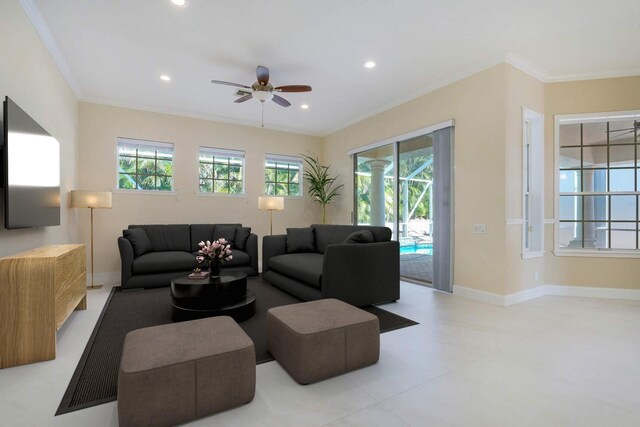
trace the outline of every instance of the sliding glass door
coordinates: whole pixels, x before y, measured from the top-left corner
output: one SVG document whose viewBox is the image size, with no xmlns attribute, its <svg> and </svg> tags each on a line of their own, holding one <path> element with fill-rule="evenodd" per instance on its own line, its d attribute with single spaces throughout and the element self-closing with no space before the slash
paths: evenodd
<svg viewBox="0 0 640 427">
<path fill-rule="evenodd" d="M 451 292 L 452 288 L 452 197 L 452 127 L 446 127 L 435 131 L 411 137 L 354 153 L 354 223 L 361 225 L 375 225 L 386 226 L 392 229 L 394 238 L 400 242 L 400 274 L 403 279 Z"/>
</svg>

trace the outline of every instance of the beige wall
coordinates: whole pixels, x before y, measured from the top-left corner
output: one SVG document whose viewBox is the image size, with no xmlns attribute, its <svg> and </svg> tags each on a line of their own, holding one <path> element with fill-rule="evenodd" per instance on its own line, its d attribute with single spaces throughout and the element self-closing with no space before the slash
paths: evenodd
<svg viewBox="0 0 640 427">
<path fill-rule="evenodd" d="M 81 189 L 112 190 L 116 187 L 116 146 L 118 137 L 124 137 L 174 143 L 174 177 L 175 195 L 146 195 L 142 193 L 114 192 L 112 210 L 95 210 L 96 273 L 120 272 L 120 261 L 116 239 L 129 224 L 174 223 L 219 223 L 238 222 L 251 227 L 259 237 L 269 233 L 269 214 L 257 209 L 257 200 L 264 190 L 264 157 L 265 153 L 297 155 L 308 151 L 319 155 L 321 148 L 321 138 L 223 123 L 87 103 L 81 103 L 79 137 L 79 181 Z M 223 196 L 198 196 L 198 150 L 200 146 L 244 150 L 246 155 L 245 187 L 246 197 Z M 285 211 L 274 212 L 274 233 L 284 233 L 286 227 L 306 226 L 320 220 L 319 209 L 308 197 L 285 199 Z M 89 212 L 79 212 L 80 238 L 88 243 Z"/>
<path fill-rule="evenodd" d="M 498 293 L 504 293 L 505 273 L 505 138 L 506 74 L 510 66 L 501 64 L 443 88 L 427 94 L 341 130 L 325 138 L 323 160 L 332 166 L 333 171 L 341 176 L 345 185 L 342 198 L 330 209 L 329 222 L 338 223 L 349 223 L 351 217 L 353 188 L 351 159 L 347 154 L 347 150 L 383 140 L 447 120 L 455 118 L 454 164 L 455 208 L 455 251 L 454 280 L 455 284 Z M 487 234 L 472 234 L 472 224 L 482 223 L 487 225 Z"/>
<path fill-rule="evenodd" d="M 640 76 L 619 78 L 545 84 L 545 129 L 546 153 L 554 153 L 554 116 L 560 114 L 592 113 L 640 109 Z M 580 257 L 558 257 L 553 254 L 553 230 L 547 230 L 545 266 L 546 270 L 545 275 L 546 283 L 560 285 L 640 289 L 640 259 Z M 554 180 L 555 176 L 553 158 L 546 155 L 546 184 L 545 189 L 547 217 L 553 217 Z"/>
<path fill-rule="evenodd" d="M 506 66 L 506 82 L 507 88 L 505 122 L 505 168 L 504 172 L 505 204 L 505 215 L 507 219 L 523 219 L 522 205 L 523 143 L 523 107 L 544 114 L 544 84 L 531 76 L 511 66 Z M 508 294 L 528 289 L 544 283 L 544 257 L 522 259 L 522 224 L 505 224 L 505 259 L 506 279 L 503 293 Z M 539 275 L 536 281 L 536 271 Z"/>
<path fill-rule="evenodd" d="M 36 229 L 14 230 L 4 230 L 4 218 L 0 212 L 0 256 L 6 255 L 40 246 L 44 244 L 74 242 L 77 237 L 75 212 L 67 208 L 68 204 L 67 193 L 76 186 L 76 169 L 78 104 L 73 93 L 56 66 L 21 6 L 18 0 L 3 0 L 0 4 L 0 97 L 8 96 L 59 141 L 61 150 L 61 226 Z M 3 201 L 0 201 L 3 213 Z"/>
</svg>

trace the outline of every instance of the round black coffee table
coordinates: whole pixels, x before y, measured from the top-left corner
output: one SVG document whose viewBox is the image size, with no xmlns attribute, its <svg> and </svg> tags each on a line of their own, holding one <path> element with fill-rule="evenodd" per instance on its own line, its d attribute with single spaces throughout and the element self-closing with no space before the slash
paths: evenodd
<svg viewBox="0 0 640 427">
<path fill-rule="evenodd" d="M 188 320 L 200 318 L 225 315 L 234 318 L 238 323 L 255 315 L 255 296 L 252 291 L 247 291 L 247 275 L 241 275 L 227 275 L 204 279 L 190 279 L 186 276 L 171 281 L 171 292 L 174 310 L 174 316 L 176 320 Z"/>
</svg>

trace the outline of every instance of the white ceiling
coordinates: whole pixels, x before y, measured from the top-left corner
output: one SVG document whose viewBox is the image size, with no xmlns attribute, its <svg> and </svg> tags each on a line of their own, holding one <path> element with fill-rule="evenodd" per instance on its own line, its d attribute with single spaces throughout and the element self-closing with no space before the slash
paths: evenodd
<svg viewBox="0 0 640 427">
<path fill-rule="evenodd" d="M 167 0 L 20 0 L 81 100 L 208 118 L 260 126 L 260 104 L 255 100 L 235 105 L 232 87 L 211 85 L 211 78 L 251 85 L 255 80 L 255 66 L 269 66 L 273 85 L 310 84 L 313 92 L 282 95 L 294 105 L 285 109 L 271 102 L 265 105 L 265 127 L 321 136 L 506 59 L 546 81 L 640 74 L 640 24 L 637 0 L 449 0 L 188 0 L 188 7 L 177 7 Z M 371 58 L 379 64 L 372 70 L 364 69 L 363 63 Z M 171 82 L 165 83 L 158 78 L 163 72 L 171 76 Z M 306 112 L 298 107 L 304 102 L 311 106 Z"/>
</svg>

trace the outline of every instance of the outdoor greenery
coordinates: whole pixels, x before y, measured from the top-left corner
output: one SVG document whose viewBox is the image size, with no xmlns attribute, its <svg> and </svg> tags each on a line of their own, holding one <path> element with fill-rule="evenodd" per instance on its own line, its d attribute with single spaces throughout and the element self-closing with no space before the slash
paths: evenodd
<svg viewBox="0 0 640 427">
<path fill-rule="evenodd" d="M 304 177 L 308 185 L 308 194 L 322 207 L 322 224 L 326 223 L 326 206 L 336 197 L 340 195 L 339 191 L 344 185 L 336 185 L 336 181 L 337 177 L 333 177 L 329 176 L 329 166 L 322 165 L 317 158 L 307 155 L 303 155 L 304 162 L 307 166 L 304 171 Z"/>
<path fill-rule="evenodd" d="M 356 177 L 357 199 L 357 218 L 359 224 L 370 224 L 370 204 L 371 169 L 367 161 L 358 163 Z M 416 180 L 432 181 L 433 175 L 433 165 L 430 165 L 416 175 L 409 183 L 408 191 L 410 211 L 414 208 L 427 183 Z M 432 153 L 428 151 L 424 154 L 418 155 L 409 152 L 407 156 L 401 155 L 399 166 L 399 177 L 406 177 L 432 159 Z M 392 177 L 394 172 L 392 168 L 385 176 L 385 217 L 388 222 L 393 221 L 393 196 L 395 188 L 395 183 Z M 411 219 L 429 219 L 430 207 L 428 202 L 428 194 L 425 194 L 413 214 Z M 398 212 L 401 219 L 403 202 L 402 183 L 399 189 Z"/>
<path fill-rule="evenodd" d="M 227 194 L 243 194 L 243 158 L 231 156 L 220 156 L 207 153 L 200 153 L 199 160 L 199 186 L 200 192 Z"/>
<path fill-rule="evenodd" d="M 151 190 L 172 191 L 173 162 L 171 153 L 158 152 L 152 149 L 145 150 L 121 146 L 119 149 L 119 169 L 118 186 L 122 189 L 132 189 Z"/>
<path fill-rule="evenodd" d="M 294 162 L 276 161 L 267 159 L 265 166 L 265 195 L 288 196 L 300 196 L 300 174 L 301 164 Z"/>
</svg>

